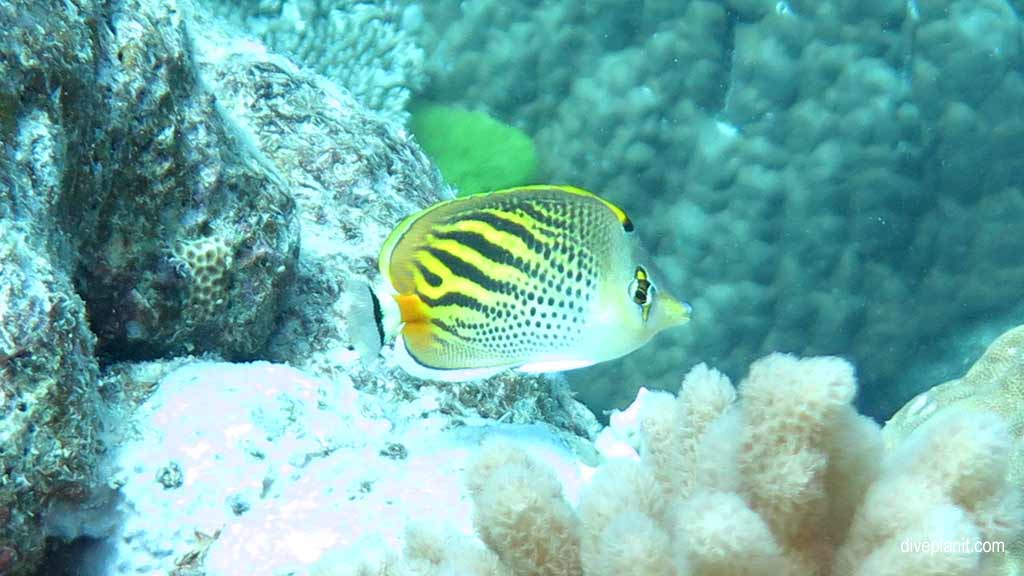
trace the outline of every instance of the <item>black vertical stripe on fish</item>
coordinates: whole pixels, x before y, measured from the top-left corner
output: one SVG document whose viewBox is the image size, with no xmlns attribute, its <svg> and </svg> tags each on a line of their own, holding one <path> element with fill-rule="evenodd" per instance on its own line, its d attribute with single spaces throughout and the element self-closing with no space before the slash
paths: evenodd
<svg viewBox="0 0 1024 576">
<path fill-rule="evenodd" d="M 518 238 L 532 249 L 538 244 L 546 243 L 550 240 L 540 233 L 512 220 L 506 219 L 492 212 L 474 211 L 459 216 L 450 220 L 447 224 L 452 224 L 469 220 L 481 222 L 496 230 Z"/>
<path fill-rule="evenodd" d="M 381 347 L 385 341 L 385 332 L 383 324 L 383 314 L 380 302 L 372 287 L 367 286 L 372 304 L 373 316 Z"/>
<path fill-rule="evenodd" d="M 456 276 L 472 282 L 486 291 L 496 293 L 511 290 L 512 283 L 490 277 L 477 267 L 446 250 L 433 246 L 429 246 L 424 249 Z"/>
<path fill-rule="evenodd" d="M 523 260 L 504 247 L 489 240 L 483 233 L 476 231 L 449 231 L 433 233 L 434 238 L 441 240 L 450 240 L 472 249 L 487 259 L 498 264 L 509 265 L 521 268 Z"/>
<path fill-rule="evenodd" d="M 448 292 L 435 299 L 423 294 L 419 296 L 421 301 L 429 307 L 434 308 L 452 306 L 478 311 L 483 309 L 483 304 L 478 300 L 460 292 Z M 434 322 L 433 318 L 429 321 Z"/>
<path fill-rule="evenodd" d="M 414 265 L 428 285 L 434 288 L 439 288 L 444 280 L 428 268 L 419 261 L 415 261 Z"/>
</svg>

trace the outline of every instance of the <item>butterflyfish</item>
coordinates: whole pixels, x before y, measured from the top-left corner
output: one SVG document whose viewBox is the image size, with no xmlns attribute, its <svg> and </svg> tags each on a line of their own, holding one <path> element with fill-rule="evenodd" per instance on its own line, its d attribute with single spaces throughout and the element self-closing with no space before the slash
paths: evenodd
<svg viewBox="0 0 1024 576">
<path fill-rule="evenodd" d="M 530 372 L 559 371 L 583 367 L 629 354 L 665 329 L 688 322 L 692 308 L 661 288 L 648 258 L 635 237 L 633 222 L 621 208 L 586 190 L 568 186 L 540 185 L 514 188 L 443 201 L 402 220 L 383 243 L 379 257 L 380 282 L 366 295 L 378 347 L 393 338 L 397 363 L 412 375 L 429 380 L 460 381 L 484 378 L 508 369 Z"/>
</svg>

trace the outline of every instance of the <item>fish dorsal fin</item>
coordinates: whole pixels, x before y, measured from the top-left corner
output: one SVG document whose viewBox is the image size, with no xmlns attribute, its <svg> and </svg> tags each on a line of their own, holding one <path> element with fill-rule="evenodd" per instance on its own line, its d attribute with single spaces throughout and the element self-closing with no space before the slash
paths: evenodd
<svg viewBox="0 0 1024 576">
<path fill-rule="evenodd" d="M 616 217 L 622 225 L 625 232 L 632 232 L 634 229 L 633 223 L 626 212 L 622 208 L 590 191 L 577 187 L 565 185 L 532 185 L 497 192 L 518 192 L 525 193 L 543 191 L 557 191 L 565 193 L 574 194 L 581 197 L 592 198 L 597 200 L 606 206 Z"/>
<path fill-rule="evenodd" d="M 608 209 L 628 233 L 634 230 L 632 221 L 623 209 L 591 192 L 578 187 L 559 185 L 531 185 L 485 193 L 444 201 L 405 218 L 391 233 L 382 246 L 379 262 L 381 276 L 390 277 L 399 293 L 404 290 L 396 284 L 404 281 L 394 276 L 400 272 L 392 265 L 407 263 L 412 254 L 422 247 L 431 228 L 439 222 L 456 218 L 460 215 L 505 206 L 509 199 L 522 201 L 523 203 L 538 202 L 597 201 Z"/>
</svg>

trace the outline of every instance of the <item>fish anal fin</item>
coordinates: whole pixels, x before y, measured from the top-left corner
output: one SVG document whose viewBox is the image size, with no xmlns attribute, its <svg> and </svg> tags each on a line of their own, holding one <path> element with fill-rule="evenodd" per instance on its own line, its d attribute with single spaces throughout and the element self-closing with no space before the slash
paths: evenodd
<svg viewBox="0 0 1024 576">
<path fill-rule="evenodd" d="M 461 382 L 484 379 L 490 377 L 510 368 L 512 366 L 502 366 L 475 368 L 443 369 L 430 367 L 414 356 L 412 343 L 407 340 L 407 336 L 403 334 L 397 338 L 395 347 L 396 361 L 406 372 L 417 378 L 427 380 L 449 382 Z"/>
<path fill-rule="evenodd" d="M 401 331 L 406 343 L 413 355 L 422 357 L 431 355 L 437 345 L 426 312 L 426 306 L 417 294 L 401 294 L 393 296 L 399 308 L 403 326 Z"/>
<path fill-rule="evenodd" d="M 407 322 L 404 326 L 402 331 L 406 344 L 414 356 L 422 358 L 425 357 L 431 357 L 436 351 L 437 343 L 428 322 L 423 320 L 414 322 Z"/>
<path fill-rule="evenodd" d="M 525 373 L 537 373 L 560 372 L 577 369 L 589 366 L 595 363 L 593 360 L 551 360 L 547 361 L 541 361 L 528 363 L 517 367 L 517 371 Z"/>
</svg>

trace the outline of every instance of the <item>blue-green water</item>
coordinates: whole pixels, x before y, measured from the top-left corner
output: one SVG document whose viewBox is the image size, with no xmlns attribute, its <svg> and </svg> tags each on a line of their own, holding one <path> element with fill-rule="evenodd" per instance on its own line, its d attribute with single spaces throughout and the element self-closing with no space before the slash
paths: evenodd
<svg viewBox="0 0 1024 576">
<path fill-rule="evenodd" d="M 676 288 L 695 305 L 694 323 L 613 366 L 598 366 L 570 378 L 594 406 L 630 399 L 637 384 L 672 389 L 688 366 L 703 360 L 740 378 L 750 360 L 771 351 L 844 355 L 859 367 L 864 410 L 884 419 L 917 390 L 956 376 L 984 349 L 971 335 L 994 325 L 996 331 L 1021 323 L 1020 290 L 1024 283 L 1024 235 L 1017 232 L 1024 213 L 1021 144 L 1024 134 L 1019 17 L 1006 3 L 892 2 L 612 2 L 586 8 L 583 3 L 521 3 L 490 11 L 474 3 L 431 3 L 424 6 L 427 22 L 440 31 L 427 61 L 436 66 L 425 93 L 431 98 L 486 109 L 535 135 L 543 180 L 576 182 L 604 194 L 627 208 Z"/>
<path fill-rule="evenodd" d="M 539 165 L 534 181 L 578 184 L 618 202 L 634 217 L 639 233 L 671 277 L 669 284 L 696 306 L 693 323 L 614 365 L 602 365 L 569 376 L 581 395 L 596 410 L 625 405 L 639 385 L 673 389 L 690 365 L 704 361 L 740 378 L 751 360 L 771 351 L 842 355 L 856 363 L 862 385 L 861 406 L 883 420 L 915 392 L 960 374 L 999 331 L 1020 323 L 1024 264 L 1022 165 L 1024 79 L 1021 74 L 1019 6 L 1002 2 L 524 2 L 443 2 L 403 3 L 402 26 L 423 51 L 424 81 L 413 88 L 411 97 L 484 111 L 533 137 Z"/>
</svg>

